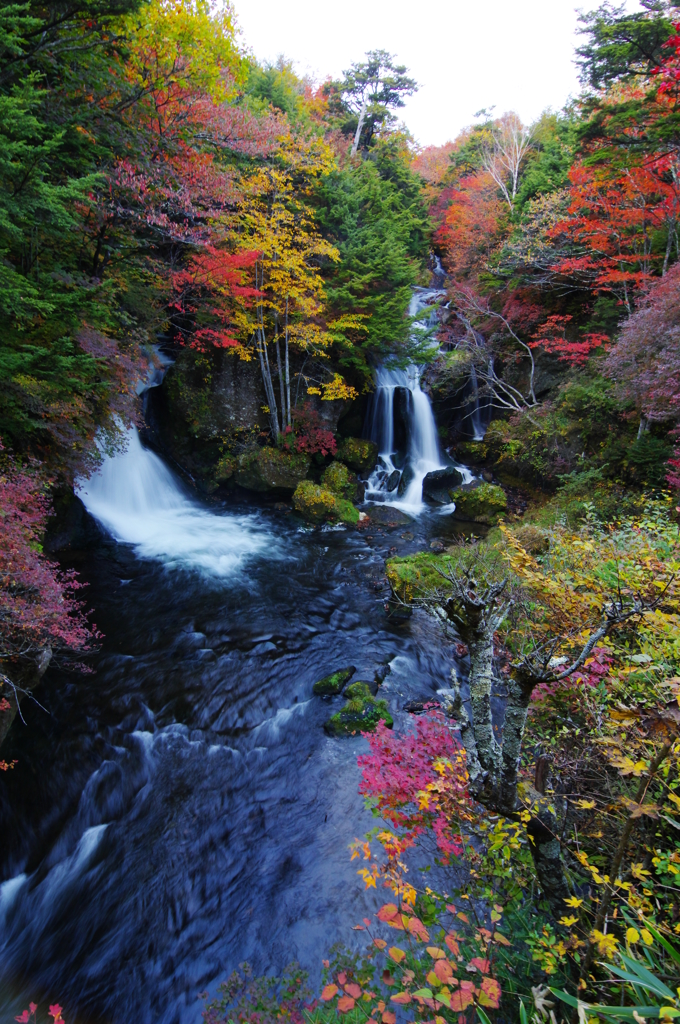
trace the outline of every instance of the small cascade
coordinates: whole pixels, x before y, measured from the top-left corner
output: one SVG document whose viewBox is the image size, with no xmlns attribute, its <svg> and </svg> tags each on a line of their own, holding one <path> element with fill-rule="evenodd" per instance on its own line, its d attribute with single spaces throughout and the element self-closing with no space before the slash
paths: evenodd
<svg viewBox="0 0 680 1024">
<path fill-rule="evenodd" d="M 483 440 L 485 433 L 485 428 L 482 421 L 482 414 L 480 404 L 479 391 L 476 370 L 474 363 L 472 363 L 470 373 L 470 378 L 473 395 L 474 407 L 470 415 L 473 434 L 473 440 L 478 441 Z"/>
<path fill-rule="evenodd" d="M 252 527 L 252 517 L 227 514 L 217 514 L 202 507 L 186 495 L 180 483 L 159 457 L 142 446 L 137 429 L 128 430 L 126 450 L 112 456 L 104 454 L 102 465 L 88 478 L 80 477 L 76 483 L 76 492 L 89 512 L 115 540 L 132 545 L 138 556 L 160 560 L 171 566 L 198 569 L 209 575 L 219 577 L 229 575 L 240 567 L 244 560 L 262 550 L 270 539 L 263 530 Z"/>
<path fill-rule="evenodd" d="M 368 419 L 368 435 L 378 445 L 379 461 L 367 482 L 366 500 L 386 503 L 416 514 L 423 510 L 423 480 L 427 474 L 456 464 L 442 455 L 430 400 L 420 387 L 421 368 L 411 365 L 404 370 L 393 370 L 380 367 L 376 375 L 376 387 Z M 395 443 L 395 395 L 398 389 L 403 389 L 406 399 L 406 413 L 407 443 L 405 452 L 398 453 Z M 430 290 L 419 289 L 414 292 L 409 312 L 413 318 L 446 293 L 438 289 Z M 436 314 L 434 310 L 417 322 L 433 327 Z"/>
</svg>

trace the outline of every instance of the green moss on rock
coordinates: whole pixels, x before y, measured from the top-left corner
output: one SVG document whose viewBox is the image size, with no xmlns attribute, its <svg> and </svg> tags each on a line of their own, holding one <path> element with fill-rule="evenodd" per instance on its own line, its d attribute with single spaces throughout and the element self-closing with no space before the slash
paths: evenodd
<svg viewBox="0 0 680 1024">
<path fill-rule="evenodd" d="M 389 712 L 387 702 L 383 700 L 378 700 L 373 697 L 367 684 L 357 681 L 348 688 L 346 693 L 349 698 L 343 708 L 329 719 L 325 726 L 326 731 L 331 735 L 340 736 L 349 736 L 362 732 L 373 731 L 382 719 L 390 729 L 393 725 L 393 719 Z"/>
<path fill-rule="evenodd" d="M 340 694 L 344 687 L 356 670 L 354 666 L 350 666 L 333 673 L 316 682 L 313 687 L 313 691 L 314 695 L 323 696 L 334 696 Z"/>
<path fill-rule="evenodd" d="M 267 447 L 239 456 L 235 476 L 236 483 L 247 489 L 259 492 L 274 490 L 294 492 L 300 481 L 306 477 L 310 464 L 309 456 L 302 453 L 291 453 L 271 447 Z"/>
<path fill-rule="evenodd" d="M 454 516 L 458 519 L 489 525 L 497 523 L 499 519 L 507 510 L 507 498 L 502 488 L 496 485 L 485 483 L 470 491 L 456 490 L 452 497 L 456 504 Z"/>
<path fill-rule="evenodd" d="M 325 469 L 322 479 L 322 485 L 336 495 L 347 499 L 351 501 L 356 500 L 358 496 L 358 483 L 356 477 L 342 462 L 334 461 Z"/>
<path fill-rule="evenodd" d="M 357 472 L 368 472 L 374 468 L 378 460 L 378 447 L 373 441 L 356 438 L 347 438 L 338 446 L 337 458 Z"/>
<path fill-rule="evenodd" d="M 293 504 L 296 510 L 307 520 L 314 523 L 318 523 L 326 521 L 339 521 L 354 525 L 359 521 L 360 513 L 349 501 L 334 494 L 329 490 L 308 480 L 304 480 L 299 483 L 293 495 Z"/>
</svg>

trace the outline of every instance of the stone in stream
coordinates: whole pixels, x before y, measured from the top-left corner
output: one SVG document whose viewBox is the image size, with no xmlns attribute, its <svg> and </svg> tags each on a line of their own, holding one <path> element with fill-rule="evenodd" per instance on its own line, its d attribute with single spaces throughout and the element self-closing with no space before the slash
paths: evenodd
<svg viewBox="0 0 680 1024">
<path fill-rule="evenodd" d="M 450 491 L 463 483 L 463 477 L 459 470 L 454 467 L 447 467 L 428 473 L 423 480 L 423 499 L 435 504 L 445 505 L 451 503 Z"/>
<path fill-rule="evenodd" d="M 374 523 L 385 526 L 389 528 L 395 528 L 400 526 L 409 525 L 413 522 L 412 518 L 407 515 L 400 510 L 388 505 L 373 505 L 368 510 L 369 519 Z"/>
<path fill-rule="evenodd" d="M 313 687 L 313 691 L 314 695 L 325 696 L 334 696 L 340 694 L 345 685 L 356 671 L 355 666 L 348 666 L 347 668 L 339 669 L 315 683 Z"/>
<path fill-rule="evenodd" d="M 369 686 L 365 682 L 357 681 L 349 686 L 346 691 L 347 701 L 343 708 L 329 719 L 324 727 L 327 733 L 334 736 L 342 737 L 375 730 L 380 720 L 384 721 L 388 728 L 392 728 L 393 720 L 385 700 L 376 700 L 371 693 Z"/>
<path fill-rule="evenodd" d="M 401 497 L 405 494 L 410 484 L 415 477 L 415 473 L 410 463 L 405 465 L 399 484 L 398 491 L 398 496 Z"/>
<path fill-rule="evenodd" d="M 387 478 L 384 485 L 385 490 L 389 492 L 393 491 L 397 487 L 399 483 L 401 475 L 399 469 L 394 469 Z"/>
<path fill-rule="evenodd" d="M 436 697 L 432 697 L 428 696 L 409 700 L 403 706 L 403 710 L 408 713 L 417 715 L 425 713 L 430 710 L 441 707 L 441 701 Z"/>
</svg>

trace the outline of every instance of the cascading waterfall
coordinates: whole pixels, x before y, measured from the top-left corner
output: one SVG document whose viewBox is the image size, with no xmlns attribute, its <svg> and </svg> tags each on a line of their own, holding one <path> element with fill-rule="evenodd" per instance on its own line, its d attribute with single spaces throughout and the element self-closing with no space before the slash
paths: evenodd
<svg viewBox="0 0 680 1024">
<path fill-rule="evenodd" d="M 369 419 L 369 436 L 378 445 L 379 461 L 367 482 L 366 500 L 386 503 L 416 514 L 424 510 L 423 493 L 423 480 L 427 474 L 453 464 L 442 455 L 430 400 L 420 387 L 421 368 L 411 364 L 406 370 L 392 370 L 380 367 L 376 375 L 376 387 Z M 399 468 L 394 462 L 396 457 L 394 423 L 396 390 L 404 389 L 407 399 L 406 419 L 408 440 L 405 460 Z M 445 294 L 439 289 L 414 291 L 408 314 L 413 317 L 428 306 L 432 300 Z M 466 483 L 473 476 L 463 467 L 458 467 Z M 427 317 L 428 326 L 433 325 L 434 310 Z"/>
<path fill-rule="evenodd" d="M 226 576 L 238 569 L 245 559 L 258 553 L 267 545 L 269 538 L 265 531 L 252 525 L 253 517 L 218 513 L 205 509 L 185 495 L 180 483 L 157 455 L 142 446 L 137 430 L 133 428 L 127 432 L 127 444 L 123 453 L 103 456 L 103 464 L 88 478 L 78 478 L 75 490 L 89 512 L 117 541 L 131 544 L 140 557 L 157 559 L 169 565 L 198 569 L 212 576 Z"/>
</svg>

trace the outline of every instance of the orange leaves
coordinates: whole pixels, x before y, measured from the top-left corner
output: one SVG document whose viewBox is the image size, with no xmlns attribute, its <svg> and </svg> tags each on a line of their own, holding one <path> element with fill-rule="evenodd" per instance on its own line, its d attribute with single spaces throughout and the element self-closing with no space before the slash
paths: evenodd
<svg viewBox="0 0 680 1024">
<path fill-rule="evenodd" d="M 396 928 L 400 930 L 404 930 L 404 926 L 398 909 L 395 904 L 388 903 L 381 907 L 376 916 L 381 921 L 388 924 L 392 927 Z"/>
<path fill-rule="evenodd" d="M 490 968 L 490 964 L 488 959 L 478 957 L 474 957 L 470 962 L 470 966 L 479 970 L 483 974 L 488 974 Z"/>
<path fill-rule="evenodd" d="M 460 949 L 456 933 L 448 933 L 445 939 L 445 943 L 450 950 L 454 955 L 459 955 Z"/>
<path fill-rule="evenodd" d="M 402 950 L 397 947 L 391 947 L 388 952 L 388 954 L 392 960 L 393 960 L 397 963 L 401 963 L 404 959 L 407 954 Z"/>
<path fill-rule="evenodd" d="M 335 997 L 339 990 L 337 985 L 333 984 L 328 984 L 323 988 L 321 995 L 321 999 L 325 1001 L 329 1001 Z"/>
<path fill-rule="evenodd" d="M 337 1009 L 342 1013 L 348 1012 L 354 1008 L 355 1004 L 355 999 L 349 996 L 342 996 L 338 1001 L 337 1005 Z"/>
<path fill-rule="evenodd" d="M 439 960 L 445 958 L 446 956 L 445 952 L 439 948 L 430 946 L 426 948 L 428 953 L 434 960 Z"/>
<path fill-rule="evenodd" d="M 444 959 L 445 960 L 438 960 L 435 964 L 434 973 L 439 982 L 443 985 L 450 984 L 453 978 L 454 973 L 454 969 L 450 962 Z"/>
<path fill-rule="evenodd" d="M 425 927 L 417 917 L 403 918 L 405 929 L 412 935 L 420 940 L 425 942 L 429 941 L 429 935 Z"/>
<path fill-rule="evenodd" d="M 494 979 L 489 977 L 485 977 L 481 984 L 479 992 L 479 1003 L 483 1006 L 494 1008 L 498 1008 L 500 1004 L 501 992 L 501 985 Z"/>
<path fill-rule="evenodd" d="M 410 994 L 406 992 L 402 992 L 395 995 L 391 996 L 391 1001 L 396 1003 L 400 1005 L 405 1005 L 409 1004 L 413 1000 Z"/>
</svg>

